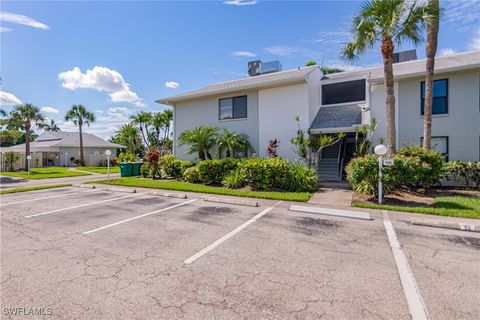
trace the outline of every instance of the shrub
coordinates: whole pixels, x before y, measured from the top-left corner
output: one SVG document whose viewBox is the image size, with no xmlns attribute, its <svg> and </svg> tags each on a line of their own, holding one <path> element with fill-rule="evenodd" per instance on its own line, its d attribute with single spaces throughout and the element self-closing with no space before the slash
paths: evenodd
<svg viewBox="0 0 480 320">
<path fill-rule="evenodd" d="M 233 171 L 225 177 L 222 181 L 222 185 L 227 188 L 236 189 L 243 187 L 245 184 L 245 178 L 242 174 L 238 168 L 237 170 Z"/>
<path fill-rule="evenodd" d="M 192 183 L 196 183 L 200 182 L 199 168 L 195 166 L 187 168 L 186 168 L 183 173 L 183 179 L 188 182 Z"/>
<path fill-rule="evenodd" d="M 178 160 L 174 155 L 167 155 L 160 157 L 158 161 L 158 164 L 162 170 L 163 170 L 166 175 L 175 178 L 180 178 L 182 177 L 181 166 L 182 161 Z"/>
<path fill-rule="evenodd" d="M 181 161 L 180 168 L 181 173 L 182 177 L 186 169 L 196 166 L 196 163 L 193 161 Z"/>
<path fill-rule="evenodd" d="M 119 161 L 119 158 L 117 157 L 112 157 L 114 158 L 110 158 L 110 166 L 117 166 Z"/>
<path fill-rule="evenodd" d="M 317 189 L 318 185 L 318 179 L 317 175 L 315 171 L 308 168 L 304 165 L 299 163 L 294 163 L 289 165 L 288 169 L 280 187 L 283 190 L 295 192 L 313 192 Z"/>
<path fill-rule="evenodd" d="M 141 166 L 140 171 L 141 175 L 145 178 L 148 178 L 146 177 L 150 176 L 151 166 L 149 163 L 145 163 Z"/>
<path fill-rule="evenodd" d="M 76 165 L 77 165 L 77 166 L 81 164 L 81 163 L 80 159 L 75 158 L 71 161 Z"/>
<path fill-rule="evenodd" d="M 145 160 L 147 161 L 148 165 L 149 166 L 145 166 L 145 171 L 146 173 L 148 168 L 148 172 L 147 176 L 151 176 L 154 180 L 157 176 L 161 179 L 161 171 L 158 165 L 158 163 L 161 154 L 159 149 L 155 148 L 149 148 L 145 156 Z M 141 174 L 144 175 L 144 173 Z"/>
<path fill-rule="evenodd" d="M 444 161 L 442 155 L 434 150 L 426 149 L 416 146 L 402 147 L 394 157 L 396 163 L 394 167 L 400 184 L 412 188 L 424 187 L 429 188 L 433 185 L 439 184 L 444 176 L 444 169 L 443 171 Z"/>
<path fill-rule="evenodd" d="M 199 174 L 201 182 L 208 184 L 220 184 L 227 175 L 232 171 L 236 169 L 240 160 L 239 159 L 225 158 L 227 159 L 215 160 L 205 160 L 200 162 L 197 166 L 199 169 Z"/>
<path fill-rule="evenodd" d="M 444 168 L 444 172 L 447 178 L 453 180 L 459 184 L 465 187 L 470 187 L 480 189 L 480 162 L 469 162 L 453 161 L 445 164 Z"/>
<path fill-rule="evenodd" d="M 136 162 L 136 155 L 134 153 L 130 152 L 125 152 L 127 153 L 121 153 L 118 157 L 121 163 L 122 162 Z M 149 150 L 150 152 L 150 149 Z"/>
<path fill-rule="evenodd" d="M 268 190 L 281 189 L 283 179 L 285 179 L 288 168 L 288 161 L 280 158 L 259 158 L 257 159 L 251 159 L 245 160 L 239 163 L 239 169 L 242 175 L 245 177 L 246 183 L 254 189 L 261 190 Z"/>
</svg>

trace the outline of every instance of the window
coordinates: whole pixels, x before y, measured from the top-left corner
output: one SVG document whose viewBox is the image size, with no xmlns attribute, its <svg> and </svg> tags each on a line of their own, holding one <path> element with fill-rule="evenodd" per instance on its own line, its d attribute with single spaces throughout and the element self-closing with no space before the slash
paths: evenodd
<svg viewBox="0 0 480 320">
<path fill-rule="evenodd" d="M 438 136 L 436 137 L 432 137 L 431 140 L 431 148 L 436 151 L 440 153 L 444 156 L 446 162 L 447 160 L 448 162 L 449 146 L 449 138 L 446 136 Z M 421 139 L 421 145 L 423 145 L 423 136 Z"/>
<path fill-rule="evenodd" d="M 343 103 L 362 101 L 365 101 L 365 79 L 360 79 L 362 80 L 357 80 L 330 84 L 322 85 L 322 103 L 323 105 Z"/>
<path fill-rule="evenodd" d="M 219 119 L 222 120 L 247 118 L 247 96 L 238 96 L 240 97 L 227 98 L 219 100 Z"/>
<path fill-rule="evenodd" d="M 441 80 L 434 80 L 433 87 L 433 95 L 432 114 L 448 114 L 448 79 L 443 79 Z M 421 115 L 424 115 L 424 109 L 425 87 L 425 83 L 423 80 L 421 83 Z"/>
</svg>

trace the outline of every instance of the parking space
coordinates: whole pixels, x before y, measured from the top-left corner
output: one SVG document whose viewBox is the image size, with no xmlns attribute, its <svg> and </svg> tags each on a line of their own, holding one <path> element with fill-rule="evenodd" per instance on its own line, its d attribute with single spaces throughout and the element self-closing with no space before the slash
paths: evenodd
<svg viewBox="0 0 480 320">
<path fill-rule="evenodd" d="M 140 189 L 135 193 L 73 187 L 2 197 L 1 246 L 1 293 L 2 307 L 49 307 L 52 314 L 41 319 L 173 319 L 226 319 L 230 318 L 295 319 L 341 318 L 346 319 L 409 319 L 411 312 L 381 216 L 372 221 L 358 220 L 289 211 L 290 203 L 262 201 L 260 207 L 208 202 L 198 195 L 184 199 L 156 196 Z M 393 225 L 410 264 L 428 312 L 435 319 L 468 318 L 478 312 L 478 304 L 474 306 L 479 284 L 479 240 L 460 233 L 419 229 L 394 220 Z M 434 283 L 439 276 L 442 283 Z"/>
</svg>

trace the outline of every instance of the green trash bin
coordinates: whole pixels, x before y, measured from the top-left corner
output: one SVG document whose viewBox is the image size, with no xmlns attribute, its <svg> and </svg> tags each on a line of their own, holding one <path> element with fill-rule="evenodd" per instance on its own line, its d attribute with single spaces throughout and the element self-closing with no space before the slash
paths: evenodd
<svg viewBox="0 0 480 320">
<path fill-rule="evenodd" d="M 132 171 L 131 175 L 134 176 L 139 176 L 140 174 L 140 168 L 142 164 L 143 163 L 134 163 L 130 164 L 132 165 Z"/>
<path fill-rule="evenodd" d="M 121 162 L 120 165 L 120 169 L 121 177 L 127 177 L 132 176 L 132 164 L 127 162 Z"/>
</svg>

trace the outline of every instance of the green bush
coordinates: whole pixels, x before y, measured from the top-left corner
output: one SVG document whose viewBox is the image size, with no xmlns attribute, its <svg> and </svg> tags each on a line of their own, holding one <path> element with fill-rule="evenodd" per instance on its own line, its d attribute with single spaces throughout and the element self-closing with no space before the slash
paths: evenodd
<svg viewBox="0 0 480 320">
<path fill-rule="evenodd" d="M 352 159 L 346 167 L 347 179 L 352 186 L 353 190 L 362 193 L 376 195 L 378 188 L 378 158 L 373 155 L 367 155 L 365 156 Z M 383 179 L 385 191 L 388 192 L 396 186 L 395 182 L 390 174 L 390 167 L 385 167 L 383 171 Z"/>
<path fill-rule="evenodd" d="M 289 165 L 288 169 L 284 178 L 280 186 L 282 190 L 297 192 L 313 192 L 317 190 L 318 184 L 318 179 L 317 175 L 315 171 L 310 169 L 304 165 L 299 163 L 294 163 Z"/>
<path fill-rule="evenodd" d="M 480 162 L 469 162 L 454 161 L 445 163 L 444 170 L 447 179 L 452 180 L 459 184 L 465 187 L 469 187 L 473 188 L 480 189 Z"/>
<path fill-rule="evenodd" d="M 199 168 L 195 166 L 187 168 L 186 168 L 183 173 L 183 179 L 188 182 L 192 183 L 196 183 L 200 182 Z"/>
<path fill-rule="evenodd" d="M 177 159 L 174 155 L 166 155 L 161 157 L 160 157 L 158 161 L 158 164 L 163 171 L 166 175 L 177 179 L 182 177 L 182 172 L 181 167 L 182 161 Z"/>
<path fill-rule="evenodd" d="M 236 169 L 239 163 L 240 159 L 225 158 L 227 159 L 215 160 L 205 160 L 200 162 L 197 166 L 199 169 L 199 173 L 201 182 L 208 184 L 220 184 L 227 175 L 231 172 Z"/>
<path fill-rule="evenodd" d="M 224 178 L 222 182 L 222 185 L 227 188 L 233 189 L 237 189 L 243 187 L 245 184 L 245 178 L 241 173 L 239 169 L 238 169 L 234 171 L 233 171 Z"/>
<path fill-rule="evenodd" d="M 245 177 L 246 183 L 254 189 L 259 190 L 271 190 L 280 189 L 288 171 L 288 162 L 286 159 L 276 158 L 259 158 L 257 159 L 248 159 L 239 163 L 239 169 L 242 175 Z"/>
<path fill-rule="evenodd" d="M 181 161 L 180 168 L 182 177 L 186 169 L 196 166 L 196 162 L 192 161 Z"/>
<path fill-rule="evenodd" d="M 127 153 L 121 153 L 118 157 L 121 163 L 122 162 L 136 162 L 136 156 L 135 154 L 130 152 L 125 152 Z"/>
</svg>

